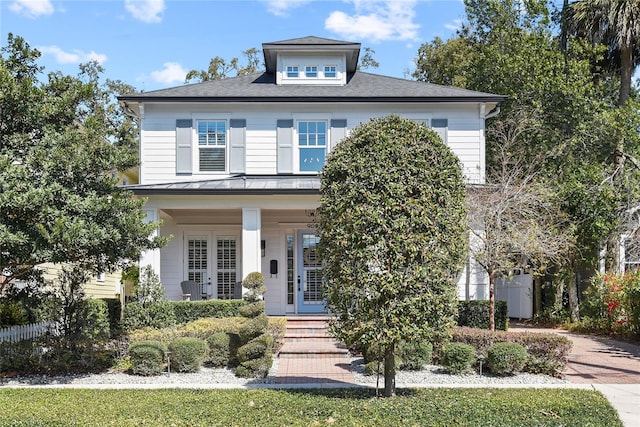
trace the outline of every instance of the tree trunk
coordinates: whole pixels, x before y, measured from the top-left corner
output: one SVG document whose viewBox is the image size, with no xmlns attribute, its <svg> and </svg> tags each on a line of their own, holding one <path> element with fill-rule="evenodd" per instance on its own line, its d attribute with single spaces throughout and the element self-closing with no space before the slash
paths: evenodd
<svg viewBox="0 0 640 427">
<path fill-rule="evenodd" d="M 572 261 L 572 269 L 569 276 L 568 290 L 569 302 L 569 306 L 570 318 L 571 322 L 578 322 L 580 319 L 579 309 L 578 290 L 578 286 L 576 272 L 576 266 Z"/>
<path fill-rule="evenodd" d="M 495 331 L 495 274 L 492 270 L 489 274 L 489 331 Z"/>
<path fill-rule="evenodd" d="M 621 52 L 620 88 L 618 105 L 620 106 L 624 105 L 630 96 L 631 79 L 633 68 L 633 44 L 628 46 L 622 46 L 620 50 Z"/>
<path fill-rule="evenodd" d="M 384 367 L 385 386 L 384 393 L 385 397 L 391 397 L 396 395 L 396 387 L 395 354 L 395 344 L 391 344 L 385 348 Z"/>
<path fill-rule="evenodd" d="M 620 272 L 620 238 L 618 230 L 614 229 L 609 236 L 606 243 L 605 268 L 606 272 Z"/>
</svg>

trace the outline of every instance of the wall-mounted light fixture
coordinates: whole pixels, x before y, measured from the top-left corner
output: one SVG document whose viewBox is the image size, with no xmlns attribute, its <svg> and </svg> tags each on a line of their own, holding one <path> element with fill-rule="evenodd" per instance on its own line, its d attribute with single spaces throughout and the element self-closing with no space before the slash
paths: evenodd
<svg viewBox="0 0 640 427">
<path fill-rule="evenodd" d="M 260 244 L 261 248 L 261 256 L 264 257 L 265 257 L 266 242 L 265 240 L 261 240 Z"/>
</svg>

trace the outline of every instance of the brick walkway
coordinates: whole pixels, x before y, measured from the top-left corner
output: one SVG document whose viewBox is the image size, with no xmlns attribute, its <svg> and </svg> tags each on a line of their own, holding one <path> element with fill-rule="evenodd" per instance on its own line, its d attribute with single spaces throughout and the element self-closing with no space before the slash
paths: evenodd
<svg viewBox="0 0 640 427">
<path fill-rule="evenodd" d="M 606 384 L 640 384 L 640 345 L 596 336 L 573 334 L 563 330 L 555 329 L 532 328 L 519 324 L 509 328 L 510 331 L 551 332 L 565 336 L 570 339 L 573 343 L 567 366 L 564 372 L 564 378 L 573 383 Z"/>
<path fill-rule="evenodd" d="M 287 318 L 287 331 L 285 337 L 285 342 L 279 354 L 279 362 L 276 384 L 315 384 L 354 385 L 355 381 L 350 369 L 350 357 L 346 348 L 338 343 L 327 334 L 326 317 L 299 316 Z"/>
</svg>

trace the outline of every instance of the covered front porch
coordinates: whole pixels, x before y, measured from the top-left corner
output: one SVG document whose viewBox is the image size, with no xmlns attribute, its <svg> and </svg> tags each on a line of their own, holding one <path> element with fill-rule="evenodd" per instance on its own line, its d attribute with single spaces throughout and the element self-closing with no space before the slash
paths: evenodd
<svg viewBox="0 0 640 427">
<path fill-rule="evenodd" d="M 144 254 L 140 262 L 141 266 L 150 265 L 159 273 L 167 299 L 176 300 L 185 299 L 181 282 L 191 280 L 201 285 L 204 298 L 219 299 L 236 299 L 242 296 L 241 280 L 251 272 L 260 271 L 266 278 L 265 311 L 270 315 L 324 313 L 326 309 L 322 295 L 322 279 L 321 266 L 316 249 L 319 239 L 315 230 L 317 196 L 290 196 L 285 198 L 274 195 L 268 197 L 222 197 L 185 200 L 181 197 L 150 198 L 145 208 L 149 220 L 162 221 L 157 232 L 162 236 L 173 236 L 165 248 Z"/>
</svg>

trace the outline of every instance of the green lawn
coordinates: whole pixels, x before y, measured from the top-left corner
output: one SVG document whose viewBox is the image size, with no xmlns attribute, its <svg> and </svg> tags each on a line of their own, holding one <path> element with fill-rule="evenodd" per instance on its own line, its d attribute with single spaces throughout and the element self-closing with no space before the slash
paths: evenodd
<svg viewBox="0 0 640 427">
<path fill-rule="evenodd" d="M 594 391 L 567 389 L 435 389 L 401 390 L 395 399 L 374 398 L 372 390 L 358 389 L 292 390 L 255 389 L 251 390 L 120 390 L 0 389 L 0 426 L 114 426 L 315 426 L 497 426 L 623 426 L 617 414 L 602 395 Z"/>
</svg>

